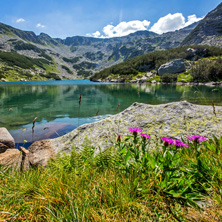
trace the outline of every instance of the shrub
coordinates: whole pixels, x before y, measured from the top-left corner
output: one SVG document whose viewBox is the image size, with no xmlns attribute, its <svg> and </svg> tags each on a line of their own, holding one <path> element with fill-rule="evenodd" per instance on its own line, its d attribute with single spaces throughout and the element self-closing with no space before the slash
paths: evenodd
<svg viewBox="0 0 222 222">
<path fill-rule="evenodd" d="M 61 80 L 61 78 L 55 73 L 49 73 L 45 74 L 41 74 L 39 75 L 48 79 Z"/>
<path fill-rule="evenodd" d="M 93 74 L 92 73 L 91 71 L 79 70 L 77 73 L 78 76 L 82 76 L 87 77 Z"/>
<path fill-rule="evenodd" d="M 161 77 L 162 82 L 168 83 L 172 82 L 176 82 L 177 80 L 177 78 L 178 74 L 170 74 L 166 73 L 162 76 Z"/>
<path fill-rule="evenodd" d="M 217 81 L 222 80 L 222 60 L 220 57 L 219 59 L 213 60 L 202 60 L 198 61 L 195 65 L 192 66 L 191 71 L 191 75 L 195 81 L 200 81 L 198 82 L 205 81 Z"/>
<path fill-rule="evenodd" d="M 77 57 L 69 58 L 63 57 L 63 59 L 62 57 L 63 61 L 70 63 L 75 63 L 79 61 L 81 57 Z"/>
<path fill-rule="evenodd" d="M 69 74 L 73 74 L 73 72 L 66 66 L 62 65 L 61 67 L 69 73 Z"/>
</svg>

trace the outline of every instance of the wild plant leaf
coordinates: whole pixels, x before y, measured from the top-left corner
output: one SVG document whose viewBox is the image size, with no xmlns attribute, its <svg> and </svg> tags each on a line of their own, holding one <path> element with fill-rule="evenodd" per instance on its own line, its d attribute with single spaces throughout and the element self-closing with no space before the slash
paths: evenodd
<svg viewBox="0 0 222 222">
<path fill-rule="evenodd" d="M 129 163 L 128 162 L 131 156 L 131 153 L 129 149 L 125 157 L 125 163 Z"/>
</svg>

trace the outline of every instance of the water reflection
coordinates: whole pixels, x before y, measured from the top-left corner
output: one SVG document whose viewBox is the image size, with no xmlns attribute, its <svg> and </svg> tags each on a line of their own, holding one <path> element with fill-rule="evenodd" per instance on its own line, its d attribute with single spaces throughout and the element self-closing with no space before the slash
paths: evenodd
<svg viewBox="0 0 222 222">
<path fill-rule="evenodd" d="M 120 104 L 118 111 L 119 112 L 125 109 L 135 102 L 151 104 L 159 104 L 182 100 L 186 100 L 198 104 L 211 104 L 212 99 L 216 105 L 222 105 L 221 97 L 222 93 L 222 87 L 192 86 L 164 85 L 136 84 L 93 84 L 88 81 L 55 81 L 50 84 L 47 82 L 36 82 L 9 84 L 0 84 L 0 127 L 6 127 L 19 142 L 25 139 L 31 141 L 49 137 L 50 138 L 67 133 L 81 124 L 95 121 L 104 118 L 108 114 L 117 114 L 117 105 Z M 37 117 L 34 139 L 30 130 L 32 125 L 32 120 Z M 78 101 L 80 93 L 82 96 L 82 100 L 80 114 L 78 118 Z M 99 108 L 98 118 L 95 116 Z M 25 128 L 27 129 L 22 134 L 21 131 Z"/>
</svg>

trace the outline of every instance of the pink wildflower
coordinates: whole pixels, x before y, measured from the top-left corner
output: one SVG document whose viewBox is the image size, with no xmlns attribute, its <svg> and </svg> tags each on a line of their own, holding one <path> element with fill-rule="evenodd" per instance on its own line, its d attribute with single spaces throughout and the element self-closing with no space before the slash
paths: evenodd
<svg viewBox="0 0 222 222">
<path fill-rule="evenodd" d="M 146 140 L 150 138 L 151 137 L 147 134 L 141 134 L 140 136 L 144 139 L 142 140 Z"/>
<path fill-rule="evenodd" d="M 134 136 L 137 136 L 138 134 L 138 132 L 142 132 L 142 129 L 138 128 L 130 128 L 129 131 L 133 133 Z"/>
<path fill-rule="evenodd" d="M 164 141 L 164 146 L 174 145 L 172 144 L 174 144 L 174 140 L 170 138 L 164 137 L 162 137 L 161 140 Z"/>
<path fill-rule="evenodd" d="M 177 148 L 180 147 L 188 147 L 188 145 L 187 144 L 182 142 L 183 141 L 177 140 L 176 141 L 175 139 L 174 144 Z"/>
<path fill-rule="evenodd" d="M 207 140 L 209 139 L 203 136 L 197 135 L 191 135 L 193 136 L 189 136 L 186 138 L 194 142 L 195 143 L 196 143 L 202 142 Z"/>
<path fill-rule="evenodd" d="M 178 148 L 179 147 L 188 147 L 188 145 L 187 144 L 182 142 L 183 141 L 178 140 L 174 140 L 170 138 L 168 138 L 164 137 L 160 139 L 163 141 L 164 141 L 164 146 L 174 145 Z"/>
</svg>

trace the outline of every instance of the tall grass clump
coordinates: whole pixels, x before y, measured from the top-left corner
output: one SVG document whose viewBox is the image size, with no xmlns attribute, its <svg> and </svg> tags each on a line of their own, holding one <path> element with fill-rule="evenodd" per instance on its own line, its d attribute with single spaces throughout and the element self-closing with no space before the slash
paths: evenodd
<svg viewBox="0 0 222 222">
<path fill-rule="evenodd" d="M 62 153 L 55 159 L 50 161 L 47 168 L 33 168 L 27 172 L 0 171 L 0 220 L 5 221 L 130 221 L 221 221 L 222 217 L 222 144 L 222 138 L 214 138 L 210 139 L 197 135 L 193 135 L 183 140 L 175 140 L 165 137 L 157 140 L 155 149 L 150 147 L 150 135 L 143 133 L 141 128 L 129 128 L 129 135 L 124 136 L 118 135 L 111 148 L 99 152 L 95 147 L 88 146 L 80 153 L 73 149 L 70 155 Z"/>
</svg>

